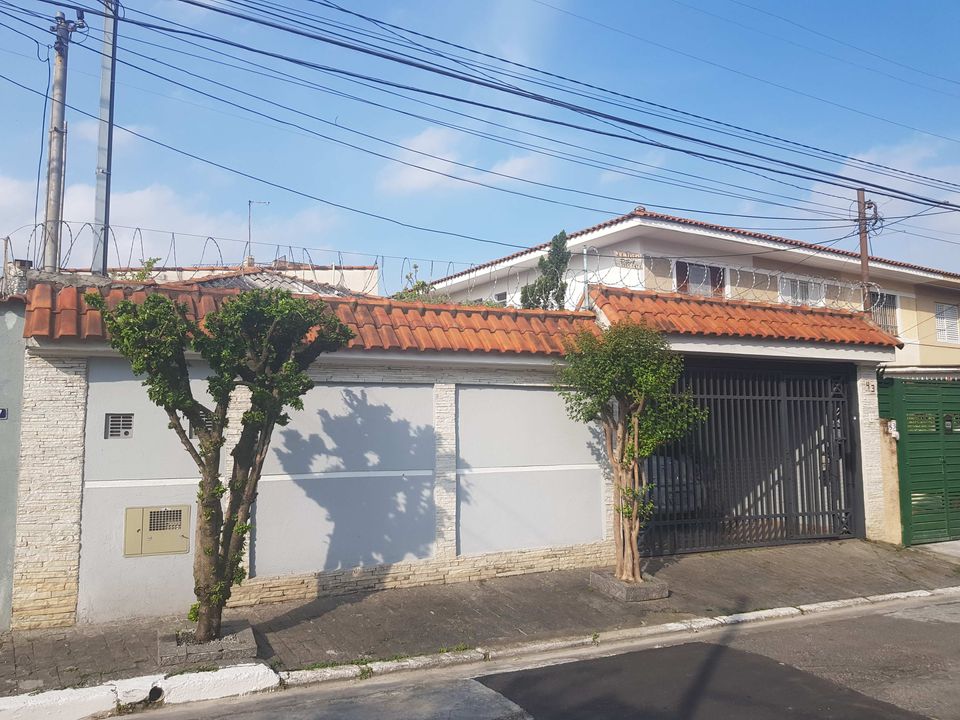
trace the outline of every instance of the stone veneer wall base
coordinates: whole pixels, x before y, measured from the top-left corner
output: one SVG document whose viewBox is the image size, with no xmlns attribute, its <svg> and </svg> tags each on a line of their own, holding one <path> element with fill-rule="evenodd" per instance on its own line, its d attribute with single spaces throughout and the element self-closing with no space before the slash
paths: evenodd
<svg viewBox="0 0 960 720">
<path fill-rule="evenodd" d="M 278 577 L 254 578 L 235 588 L 227 607 L 242 607 L 268 603 L 302 600 L 395 588 L 414 587 L 472 581 L 539 572 L 608 565 L 613 562 L 614 549 L 610 541 L 568 547 L 493 553 L 449 559 L 444 558 Z"/>
<path fill-rule="evenodd" d="M 29 352 L 25 353 L 17 519 L 13 579 L 11 625 L 14 630 L 75 625 L 78 594 L 80 531 L 87 391 L 87 361 L 81 358 L 43 357 Z"/>
</svg>

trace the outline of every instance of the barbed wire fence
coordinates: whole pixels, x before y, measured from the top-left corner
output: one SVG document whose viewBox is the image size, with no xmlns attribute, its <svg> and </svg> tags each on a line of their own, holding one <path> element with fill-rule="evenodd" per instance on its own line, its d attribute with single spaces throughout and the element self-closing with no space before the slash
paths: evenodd
<svg viewBox="0 0 960 720">
<path fill-rule="evenodd" d="M 590 301 L 584 295 L 585 288 L 603 285 L 638 291 L 685 294 L 761 303 L 790 304 L 853 310 L 863 308 L 863 285 L 842 277 L 792 272 L 767 263 L 768 267 L 713 263 L 708 258 L 658 255 L 649 253 L 605 252 L 589 247 L 583 255 L 574 255 L 561 280 L 566 284 L 563 309 L 577 309 Z M 351 289 L 367 294 L 379 292 L 381 285 L 387 295 L 405 288 L 410 277 L 424 269 L 428 286 L 457 272 L 474 268 L 474 264 L 444 259 L 366 253 L 257 241 L 252 244 L 273 249 L 273 263 L 262 263 L 260 267 L 288 268 L 300 264 L 305 278 L 336 285 L 347 285 L 346 267 L 365 263 L 378 269 L 363 278 L 362 286 Z M 209 253 L 216 252 L 209 262 L 228 267 L 222 243 L 246 244 L 247 240 L 162 231 L 138 227 L 124 227 L 122 236 L 111 227 L 112 254 L 116 257 L 116 272 L 122 274 L 149 269 L 150 253 L 164 253 L 164 264 L 144 274 L 149 278 L 157 278 L 171 258 L 181 270 L 200 272 Z M 519 307 L 522 288 L 535 282 L 542 272 L 536 267 L 513 267 L 504 272 L 493 265 L 471 274 L 465 290 L 458 290 L 452 300 L 474 303 Z M 39 260 L 43 223 L 20 227 L 4 240 L 4 272 L 0 284 L 0 294 L 17 292 L 17 280 L 8 276 L 8 266 L 16 257 L 17 238 L 33 253 L 34 268 Z M 96 240 L 96 229 L 91 222 L 62 221 L 66 244 L 61 265 L 67 267 L 75 252 L 85 252 Z M 870 283 L 868 288 L 872 311 L 882 306 L 884 293 L 880 284 Z M 146 233 L 166 236 L 166 248 L 145 242 Z M 318 276 L 317 267 L 329 267 L 333 276 Z M 197 257 L 196 262 L 179 265 L 177 257 Z M 317 263 L 314 253 L 331 257 L 328 264 Z M 442 286 L 436 292 L 438 296 L 448 297 Z M 240 257 L 234 265 L 242 267 L 245 259 Z M 348 262 L 348 257 L 361 258 L 357 263 Z M 78 264 L 80 272 L 90 269 Z"/>
</svg>

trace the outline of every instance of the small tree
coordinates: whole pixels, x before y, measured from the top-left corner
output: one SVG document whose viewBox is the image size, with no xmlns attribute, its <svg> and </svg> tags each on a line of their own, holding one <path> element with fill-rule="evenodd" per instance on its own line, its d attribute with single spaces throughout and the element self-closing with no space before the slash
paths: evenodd
<svg viewBox="0 0 960 720">
<path fill-rule="evenodd" d="M 253 290 L 226 301 L 218 311 L 208 314 L 200 325 L 188 317 L 187 308 L 160 294 L 150 294 L 141 305 L 126 300 L 109 310 L 100 294 L 87 294 L 86 302 L 102 313 L 112 346 L 130 362 L 134 374 L 143 375 L 149 398 L 166 412 L 169 424 L 200 471 L 194 561 L 194 590 L 197 600 L 189 613 L 197 622 L 196 641 L 205 642 L 220 637 L 222 611 L 234 586 L 246 578 L 242 562 L 245 542 L 251 528 L 250 513 L 274 427 L 289 422 L 288 408 L 303 409 L 302 396 L 314 385 L 305 371 L 321 353 L 339 350 L 353 335 L 321 302 L 277 290 Z M 231 451 L 234 466 L 227 487 L 220 478 L 220 462 L 232 393 L 241 386 L 250 390 L 250 406 L 242 415 L 239 438 Z M 207 384 L 212 406 L 202 404 L 191 391 L 186 352 L 193 350 L 211 366 Z"/>
<path fill-rule="evenodd" d="M 564 309 L 567 285 L 564 279 L 572 253 L 567 249 L 567 235 L 563 230 L 551 239 L 550 245 L 547 255 L 539 259 L 538 268 L 540 275 L 534 282 L 521 288 L 521 306 L 525 309 Z"/>
<path fill-rule="evenodd" d="M 616 550 L 616 578 L 628 582 L 642 582 L 638 543 L 640 531 L 652 515 L 654 507 L 647 475 L 646 461 L 660 446 L 683 436 L 693 424 L 707 419 L 707 411 L 696 404 L 690 393 L 677 392 L 676 385 L 684 367 L 682 357 L 670 349 L 660 333 L 641 325 L 621 321 L 599 333 L 583 330 L 568 345 L 563 364 L 558 366 L 558 390 L 564 399 L 568 415 L 579 422 L 598 422 L 603 430 L 606 452 L 614 485 L 613 509 Z"/>
</svg>

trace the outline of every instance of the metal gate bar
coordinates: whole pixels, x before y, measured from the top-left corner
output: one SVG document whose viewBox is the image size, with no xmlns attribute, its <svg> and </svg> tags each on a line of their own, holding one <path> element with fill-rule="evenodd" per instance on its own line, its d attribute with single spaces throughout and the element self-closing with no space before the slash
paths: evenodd
<svg viewBox="0 0 960 720">
<path fill-rule="evenodd" d="M 813 539 L 849 536 L 852 532 L 851 504 L 856 465 L 849 442 L 851 425 L 849 401 L 852 373 L 848 367 L 808 368 L 771 363 L 726 368 L 718 361 L 709 366 L 688 364 L 678 388 L 690 391 L 698 403 L 709 410 L 709 421 L 698 425 L 683 439 L 669 445 L 648 460 L 648 471 L 656 510 L 644 533 L 640 548 L 649 555 L 798 542 Z"/>
</svg>

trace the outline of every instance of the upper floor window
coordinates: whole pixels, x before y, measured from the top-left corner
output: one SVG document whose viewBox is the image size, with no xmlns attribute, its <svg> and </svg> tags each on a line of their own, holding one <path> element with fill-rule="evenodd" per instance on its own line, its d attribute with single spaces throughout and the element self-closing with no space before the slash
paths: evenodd
<svg viewBox="0 0 960 720">
<path fill-rule="evenodd" d="M 935 303 L 935 310 L 937 341 L 955 344 L 960 344 L 960 312 L 957 304 Z"/>
<path fill-rule="evenodd" d="M 897 296 L 887 293 L 870 291 L 869 296 L 869 304 L 873 321 L 885 331 L 894 336 L 898 335 L 897 314 Z"/>
<path fill-rule="evenodd" d="M 677 261 L 675 265 L 676 291 L 686 294 L 704 296 L 725 297 L 725 281 L 723 268 L 707 265 Z"/>
<path fill-rule="evenodd" d="M 823 304 L 825 299 L 825 288 L 823 283 L 808 279 L 781 277 L 779 282 L 780 286 L 780 301 L 787 304 L 814 306 Z"/>
</svg>

